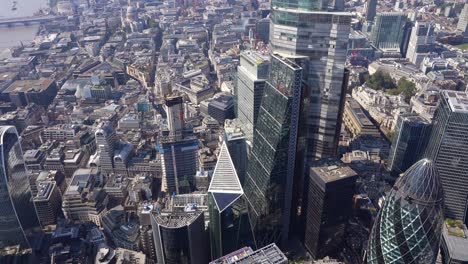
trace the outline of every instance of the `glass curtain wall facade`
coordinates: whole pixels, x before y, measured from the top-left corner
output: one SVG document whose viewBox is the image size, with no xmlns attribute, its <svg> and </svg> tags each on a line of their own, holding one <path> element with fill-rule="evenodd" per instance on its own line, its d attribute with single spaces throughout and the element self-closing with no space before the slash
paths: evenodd
<svg viewBox="0 0 468 264">
<path fill-rule="evenodd" d="M 253 137 L 253 147 L 247 170 L 244 186 L 244 190 L 248 203 L 249 216 L 254 233 L 256 242 L 258 247 L 266 245 L 272 242 L 285 243 L 288 238 L 292 191 L 295 168 L 298 127 L 300 109 L 302 68 L 290 61 L 273 55 L 270 67 L 270 75 L 266 84 Z"/>
<path fill-rule="evenodd" d="M 211 255 L 211 259 L 217 259 L 240 248 L 247 246 L 255 246 L 248 217 L 247 204 L 241 184 L 227 147 L 226 142 L 224 142 L 221 149 L 208 191 L 210 223 Z"/>
<path fill-rule="evenodd" d="M 468 98 L 467 92 L 443 91 L 440 97 L 440 103 L 434 115 L 433 126 L 426 152 L 426 156 L 435 162 L 440 175 L 445 192 L 445 213 L 447 217 L 467 222 L 468 176 Z"/>
<path fill-rule="evenodd" d="M 380 13 L 376 15 L 375 19 L 375 23 L 372 29 L 371 39 L 375 47 L 385 50 L 394 50 L 400 52 L 401 45 L 403 38 L 404 33 L 403 29 L 405 25 L 406 19 L 405 14 L 401 13 L 393 12 L 388 13 Z"/>
<path fill-rule="evenodd" d="M 246 51 L 241 53 L 240 64 L 237 69 L 236 96 L 237 104 L 237 116 L 242 126 L 242 129 L 248 141 L 252 141 L 253 137 L 254 124 L 256 123 L 265 84 L 265 80 L 268 76 L 269 66 L 269 57 L 261 54 L 261 53 L 253 51 Z"/>
<path fill-rule="evenodd" d="M 422 159 L 405 172 L 397 181 L 388 196 L 375 222 L 370 236 L 367 260 L 367 264 L 410 263 L 435 263 L 438 253 L 444 219 L 443 200 L 443 190 L 435 164 L 430 160 Z"/>
<path fill-rule="evenodd" d="M 405 114 L 399 116 L 397 122 L 388 160 L 388 167 L 392 174 L 396 176 L 405 171 L 420 159 L 424 155 L 431 129 L 431 124 L 426 120 L 416 114 Z"/>
<path fill-rule="evenodd" d="M 157 262 L 163 264 L 206 264 L 208 261 L 207 254 L 208 250 L 205 232 L 204 213 L 200 211 L 194 212 L 168 213 L 153 214 L 151 220 L 156 248 Z"/>
<path fill-rule="evenodd" d="M 341 122 L 340 117 L 343 107 L 343 84 L 345 80 L 345 66 L 351 19 L 351 14 L 344 12 L 327 12 L 330 1 L 316 0 L 310 1 L 298 0 L 294 1 L 272 0 L 272 5 L 270 29 L 270 44 L 273 53 L 293 60 L 303 68 L 303 78 L 305 83 L 304 118 L 304 128 L 307 140 L 307 159 L 312 160 L 334 156 L 337 150 Z"/>
<path fill-rule="evenodd" d="M 162 183 L 161 190 L 171 194 L 174 193 L 179 194 L 192 192 L 195 185 L 195 176 L 197 171 L 198 139 L 193 136 L 184 137 L 178 136 L 162 136 L 157 146 L 157 150 L 161 153 L 162 179 Z"/>
<path fill-rule="evenodd" d="M 0 223 L 0 247 L 15 246 L 19 245 L 21 249 L 31 248 L 35 232 L 40 232 L 41 228 L 35 207 L 32 201 L 29 179 L 23 158 L 23 155 L 16 129 L 11 126 L 0 126 L 0 140 L 1 147 L 0 158 L 1 162 L 0 175 L 0 208 L 1 212 Z"/>
</svg>

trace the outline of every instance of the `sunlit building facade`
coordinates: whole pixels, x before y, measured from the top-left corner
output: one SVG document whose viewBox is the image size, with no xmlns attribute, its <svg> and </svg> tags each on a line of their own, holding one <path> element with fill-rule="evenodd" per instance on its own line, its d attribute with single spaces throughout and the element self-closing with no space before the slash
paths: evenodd
<svg viewBox="0 0 468 264">
<path fill-rule="evenodd" d="M 1 213 L 0 222 L 0 248 L 11 246 L 18 246 L 22 249 L 31 248 L 35 233 L 40 232 L 41 227 L 33 201 L 30 187 L 28 174 L 24 163 L 22 150 L 16 129 L 12 126 L 0 126 L 0 156 L 1 160 L 0 175 L 0 209 Z"/>
<path fill-rule="evenodd" d="M 422 159 L 406 171 L 397 181 L 388 196 L 375 222 L 370 236 L 367 260 L 367 264 L 412 263 L 435 263 L 438 254 L 444 219 L 444 198 L 443 189 L 435 163 L 426 159 Z"/>
</svg>

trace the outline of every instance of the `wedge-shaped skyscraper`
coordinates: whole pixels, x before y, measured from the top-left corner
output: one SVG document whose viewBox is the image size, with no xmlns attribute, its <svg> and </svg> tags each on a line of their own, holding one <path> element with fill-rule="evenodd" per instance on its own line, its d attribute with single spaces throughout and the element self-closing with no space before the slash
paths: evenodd
<svg viewBox="0 0 468 264">
<path fill-rule="evenodd" d="M 247 204 L 241 184 L 227 147 L 224 141 L 221 149 L 208 191 L 210 216 L 211 259 L 216 259 L 220 257 L 245 246 L 254 246 L 253 237 L 248 219 Z"/>
<path fill-rule="evenodd" d="M 369 242 L 367 264 L 408 263 L 435 263 L 438 253 L 444 219 L 443 208 L 444 195 L 438 172 L 434 163 L 427 159 L 423 159 L 412 166 L 398 179 L 386 200 L 374 224 Z"/>
</svg>

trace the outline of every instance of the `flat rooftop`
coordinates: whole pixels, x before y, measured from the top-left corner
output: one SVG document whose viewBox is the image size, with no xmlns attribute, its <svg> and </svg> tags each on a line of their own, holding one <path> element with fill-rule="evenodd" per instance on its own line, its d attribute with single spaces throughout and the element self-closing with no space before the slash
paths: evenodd
<svg viewBox="0 0 468 264">
<path fill-rule="evenodd" d="M 12 83 L 5 91 L 7 93 L 11 93 L 26 92 L 30 90 L 39 91 L 45 90 L 51 86 L 53 82 L 53 80 L 49 79 L 41 79 L 37 80 L 19 80 Z"/>
<path fill-rule="evenodd" d="M 468 233 L 466 226 L 463 227 L 464 231 L 465 237 L 461 236 L 458 236 L 449 234 L 446 224 L 443 224 L 443 237 L 444 243 L 447 247 L 449 254 L 449 255 L 452 260 L 456 260 L 461 261 L 456 263 L 463 263 L 468 262 L 468 239 L 466 236 Z"/>
<path fill-rule="evenodd" d="M 242 264 L 258 263 L 267 264 L 284 264 L 288 263 L 288 260 L 281 250 L 273 243 L 257 250 L 250 254 L 233 263 Z"/>
<path fill-rule="evenodd" d="M 326 164 L 322 166 L 311 167 L 309 172 L 313 173 L 321 178 L 323 182 L 328 183 L 347 178 L 357 176 L 357 173 L 349 167 L 343 164 L 337 163 L 333 163 L 335 164 Z"/>
<path fill-rule="evenodd" d="M 468 113 L 468 93 L 463 91 L 442 91 L 442 95 L 446 98 L 449 104 L 452 111 L 455 112 L 464 113 Z"/>
</svg>

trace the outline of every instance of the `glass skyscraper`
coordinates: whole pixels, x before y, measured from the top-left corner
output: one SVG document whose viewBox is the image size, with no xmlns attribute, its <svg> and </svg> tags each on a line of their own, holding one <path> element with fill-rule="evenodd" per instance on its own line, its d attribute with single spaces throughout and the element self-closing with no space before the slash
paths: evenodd
<svg viewBox="0 0 468 264">
<path fill-rule="evenodd" d="M 12 126 L 0 126 L 0 158 L 1 162 L 0 175 L 0 209 L 1 213 L 0 220 L 0 247 L 15 246 L 19 245 L 21 249 L 31 248 L 35 232 L 40 232 L 41 228 L 35 207 L 32 201 L 29 179 L 23 159 L 23 155 L 16 129 Z"/>
<path fill-rule="evenodd" d="M 387 13 L 378 13 L 375 18 L 375 23 L 372 29 L 371 38 L 374 46 L 385 51 L 391 51 L 400 52 L 401 44 L 403 40 L 404 32 L 403 28 L 404 28 L 406 20 L 406 15 L 402 13 L 392 12 Z"/>
<path fill-rule="evenodd" d="M 438 254 L 442 231 L 442 225 L 444 221 L 443 204 L 444 194 L 435 163 L 427 159 L 423 159 L 412 166 L 398 179 L 388 196 L 375 222 L 370 236 L 367 259 L 367 264 L 412 263 L 435 263 Z"/>
<path fill-rule="evenodd" d="M 270 66 L 270 75 L 266 83 L 253 138 L 253 146 L 247 170 L 244 186 L 244 190 L 248 203 L 249 215 L 252 227 L 254 228 L 255 238 L 258 247 L 266 245 L 272 242 L 285 243 L 288 238 L 293 183 L 295 175 L 297 138 L 302 88 L 301 82 L 303 69 L 289 60 L 273 55 Z"/>
<path fill-rule="evenodd" d="M 247 212 L 247 204 L 242 187 L 232 160 L 225 142 L 224 142 L 221 149 L 208 191 L 210 224 L 211 254 L 211 259 L 216 259 L 245 246 L 254 246 L 253 239 Z"/>
<path fill-rule="evenodd" d="M 467 92 L 448 91 L 442 91 L 439 105 L 434 115 L 433 126 L 426 153 L 427 157 L 434 161 L 440 174 L 441 179 L 445 192 L 445 211 L 446 217 L 467 222 L 468 176 L 468 96 Z"/>
<path fill-rule="evenodd" d="M 416 114 L 403 114 L 398 117 L 388 160 L 388 168 L 393 174 L 397 176 L 405 171 L 421 158 L 424 153 L 431 130 L 431 125 L 428 121 Z"/>
<path fill-rule="evenodd" d="M 345 65 L 347 53 L 347 48 L 350 29 L 351 15 L 345 12 L 331 12 L 327 11 L 332 2 L 327 0 L 271 0 L 270 44 L 273 53 L 295 61 L 299 65 L 303 68 L 303 77 L 305 85 L 304 92 L 305 96 L 303 104 L 305 108 L 301 111 L 301 115 L 306 115 L 301 120 L 301 129 L 304 133 L 307 140 L 307 160 L 312 160 L 334 156 L 337 150 L 344 99 Z M 336 4 L 341 1 L 335 1 Z"/>
</svg>

